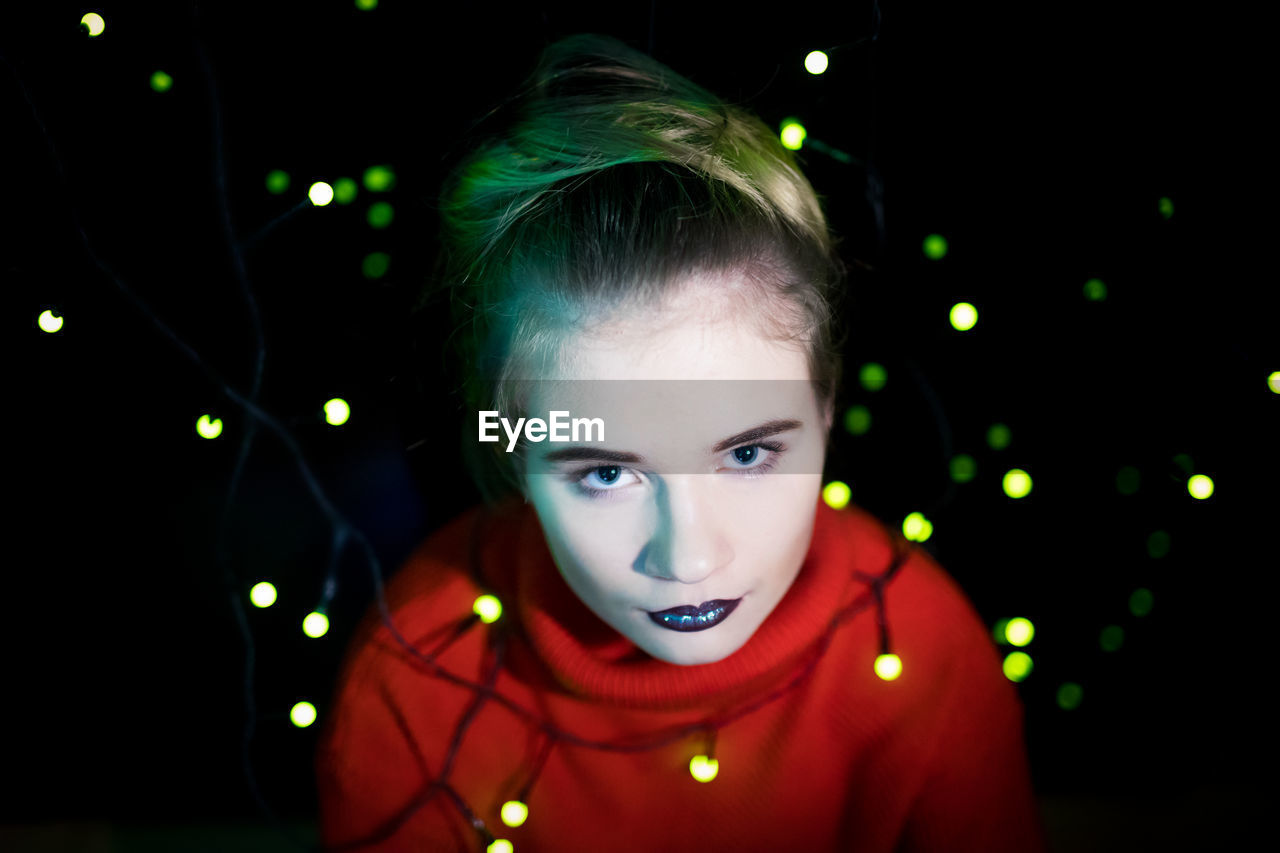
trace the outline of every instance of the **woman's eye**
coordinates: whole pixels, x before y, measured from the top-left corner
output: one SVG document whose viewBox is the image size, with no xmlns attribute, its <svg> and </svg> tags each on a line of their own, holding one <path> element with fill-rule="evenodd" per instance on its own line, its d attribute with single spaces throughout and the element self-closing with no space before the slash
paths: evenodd
<svg viewBox="0 0 1280 853">
<path fill-rule="evenodd" d="M 628 469 L 618 466 L 600 466 L 588 470 L 578 479 L 577 483 L 580 488 L 589 494 L 596 494 L 607 491 L 615 491 L 633 481 L 628 479 Z"/>
<path fill-rule="evenodd" d="M 730 451 L 727 456 L 730 469 L 747 470 L 768 467 L 772 467 L 773 461 L 777 454 L 782 448 L 775 444 L 758 444 L 743 446 Z"/>
</svg>

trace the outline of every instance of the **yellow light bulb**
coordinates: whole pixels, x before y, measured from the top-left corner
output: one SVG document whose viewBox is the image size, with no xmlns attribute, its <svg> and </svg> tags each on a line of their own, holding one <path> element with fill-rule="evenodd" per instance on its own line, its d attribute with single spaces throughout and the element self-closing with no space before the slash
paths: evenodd
<svg viewBox="0 0 1280 853">
<path fill-rule="evenodd" d="M 501 809 L 501 818 L 504 823 L 511 827 L 517 827 L 523 824 L 528 816 L 528 808 L 524 803 L 517 800 L 512 800 L 504 803 Z"/>
<path fill-rule="evenodd" d="M 486 623 L 491 623 L 495 621 L 500 617 L 502 610 L 502 606 L 499 600 L 493 595 L 481 595 L 475 601 L 473 605 L 473 611 L 480 616 L 481 620 Z"/>
<path fill-rule="evenodd" d="M 894 680 L 899 677 L 902 671 L 902 664 L 900 658 L 895 654 L 882 654 L 877 657 L 874 666 L 875 671 L 878 676 L 884 680 L 889 681 Z"/>
<path fill-rule="evenodd" d="M 715 778 L 718 772 L 718 760 L 711 759 L 704 755 L 696 755 L 691 759 L 689 767 L 691 774 L 697 781 L 704 782 L 708 782 Z"/>
</svg>

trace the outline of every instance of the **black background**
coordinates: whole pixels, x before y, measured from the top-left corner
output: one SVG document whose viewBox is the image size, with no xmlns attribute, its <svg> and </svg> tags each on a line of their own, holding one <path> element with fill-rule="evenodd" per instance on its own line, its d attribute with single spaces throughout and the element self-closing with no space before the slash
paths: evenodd
<svg viewBox="0 0 1280 853">
<path fill-rule="evenodd" d="M 1278 369 L 1276 277 L 1268 264 L 1275 188 L 1262 128 L 1275 103 L 1259 22 L 1199 8 L 1105 4 L 887 4 L 877 32 L 873 4 L 791 4 L 754 15 L 722 4 L 455 5 L 384 2 L 372 13 L 334 2 L 116 4 L 102 7 L 108 31 L 92 40 L 76 24 L 88 7 L 48 1 L 4 21 L 0 108 L 8 145 L 4 274 L 10 359 L 12 524 L 3 599 L 7 661 L 5 825 L 89 821 L 129 824 L 260 822 L 240 765 L 246 650 L 214 556 L 220 546 L 243 587 L 269 577 L 281 591 L 276 607 L 247 614 L 255 646 L 253 772 L 274 811 L 302 822 L 315 816 L 309 762 L 316 729 L 293 729 L 286 710 L 301 698 L 324 708 L 343 642 L 374 594 L 369 565 L 349 551 L 326 638 L 305 639 L 297 624 L 319 600 L 333 530 L 280 439 L 258 432 L 221 541 L 216 532 L 247 419 L 206 370 L 245 394 L 252 383 L 256 341 L 220 216 L 223 203 L 241 241 L 303 201 L 306 186 L 387 163 L 397 172 L 391 228 L 370 230 L 364 188 L 353 205 L 298 209 L 241 254 L 265 332 L 263 408 L 286 425 L 327 499 L 374 543 L 385 573 L 425 534 L 477 499 L 458 460 L 438 359 L 445 317 L 410 324 L 409 310 L 432 265 L 435 190 L 448 155 L 469 126 L 519 82 L 546 41 L 581 30 L 614 34 L 773 124 L 798 114 L 812 136 L 857 158 L 846 165 L 807 147 L 800 156 L 852 264 L 845 401 L 872 407 L 872 432 L 835 438 L 827 475 L 851 483 L 855 501 L 891 522 L 923 509 L 936 525 L 929 548 L 962 583 L 986 621 L 1023 614 L 1036 620 L 1035 671 L 1022 685 L 1034 777 L 1061 850 L 1193 846 L 1249 822 L 1273 765 L 1269 693 L 1280 397 L 1266 391 L 1266 374 Z M 1211 501 L 1190 500 L 1173 457 L 1184 452 L 1218 487 Z M 946 478 L 946 452 L 974 454 L 979 478 L 953 489 Z M 999 476 L 1013 466 L 1031 470 L 1036 488 L 1021 502 L 1003 496 Z M 946 310 L 959 299 L 979 305 L 980 325 L 965 335 L 949 329 Z M 319 407 L 334 395 L 352 403 L 353 420 L 339 431 L 324 424 Z M 865 361 L 884 364 L 890 384 L 873 394 L 852 381 Z M 1127 613 L 1128 594 L 1141 585 L 1154 590 L 1155 610 L 1141 621 Z M 1053 699 L 1062 681 L 1084 684 L 1085 703 L 1068 714 Z M 359 264 L 371 250 L 392 255 L 388 277 L 366 281 Z M 220 441 L 198 440 L 193 423 L 205 411 L 225 419 Z M 1114 476 L 1123 464 L 1142 471 L 1138 494 L 1118 495 Z M 1126 628 L 1125 647 L 1107 655 L 1096 638 L 1107 623 Z M 937 231 L 951 242 L 943 261 L 924 259 L 920 241 Z M 1013 444 L 993 452 L 983 438 L 995 421 L 1012 427 Z M 831 70 L 813 78 L 801 61 L 815 47 L 829 51 Z M 66 316 L 64 331 L 47 336 L 34 323 L 47 306 Z M 883 233 L 866 198 L 869 170 L 883 189 Z M 1153 561 L 1145 543 L 1155 529 L 1171 533 L 1170 555 Z M 285 196 L 268 195 L 263 179 L 278 167 L 294 179 Z M 1081 286 L 1094 276 L 1108 284 L 1106 302 L 1085 301 Z M 198 353 L 204 370 L 155 326 L 155 316 Z M 148 87 L 156 68 L 175 78 L 167 94 Z M 1156 209 L 1163 195 L 1176 207 L 1168 221 Z"/>
</svg>

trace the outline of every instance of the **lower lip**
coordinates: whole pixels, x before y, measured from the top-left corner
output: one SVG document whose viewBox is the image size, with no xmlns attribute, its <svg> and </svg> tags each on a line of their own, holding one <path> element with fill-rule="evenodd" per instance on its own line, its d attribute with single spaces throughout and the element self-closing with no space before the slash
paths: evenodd
<svg viewBox="0 0 1280 853">
<path fill-rule="evenodd" d="M 647 612 L 651 620 L 661 627 L 678 632 L 693 632 L 705 630 L 716 626 L 724 622 L 743 600 L 739 598 L 732 600 L 714 600 L 701 607 L 697 613 L 690 612 L 686 609 L 678 608 L 671 610 L 656 612 Z"/>
</svg>

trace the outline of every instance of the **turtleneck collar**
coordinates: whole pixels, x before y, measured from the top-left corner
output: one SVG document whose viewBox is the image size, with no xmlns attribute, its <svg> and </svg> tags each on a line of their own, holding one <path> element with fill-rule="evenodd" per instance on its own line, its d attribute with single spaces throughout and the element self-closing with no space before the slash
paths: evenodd
<svg viewBox="0 0 1280 853">
<path fill-rule="evenodd" d="M 533 506 L 509 503 L 492 512 L 482 546 L 481 573 L 513 611 L 518 645 L 509 661 L 512 666 L 541 664 L 542 675 L 566 694 L 597 703 L 635 709 L 678 710 L 737 701 L 780 685 L 811 659 L 835 615 L 867 588 L 854 574 L 876 575 L 892 561 L 892 543 L 881 524 L 857 506 L 835 511 L 820 500 L 817 504 L 813 536 L 800 572 L 782 600 L 741 649 L 718 662 L 687 667 L 655 659 L 590 611 L 564 581 L 552 558 Z"/>
</svg>

